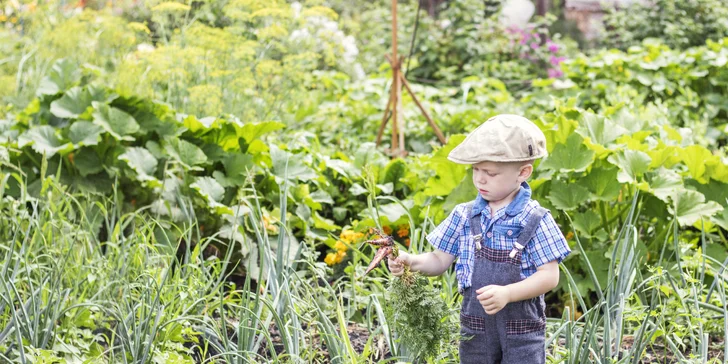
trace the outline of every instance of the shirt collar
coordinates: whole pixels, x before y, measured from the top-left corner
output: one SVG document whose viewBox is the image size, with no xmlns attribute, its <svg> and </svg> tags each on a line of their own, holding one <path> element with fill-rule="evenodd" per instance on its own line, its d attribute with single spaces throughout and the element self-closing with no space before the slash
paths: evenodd
<svg viewBox="0 0 728 364">
<path fill-rule="evenodd" d="M 505 211 L 506 214 L 510 216 L 515 216 L 523 211 L 531 196 L 532 192 L 530 187 L 527 182 L 524 181 L 519 188 L 519 191 L 512 202 L 510 202 Z M 478 193 L 472 209 L 471 218 L 484 211 L 489 211 L 488 202 Z"/>
</svg>

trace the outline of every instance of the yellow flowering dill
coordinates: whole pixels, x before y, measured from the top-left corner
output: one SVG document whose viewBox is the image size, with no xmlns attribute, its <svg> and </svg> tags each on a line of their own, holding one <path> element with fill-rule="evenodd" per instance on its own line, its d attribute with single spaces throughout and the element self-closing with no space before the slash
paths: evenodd
<svg viewBox="0 0 728 364">
<path fill-rule="evenodd" d="M 221 113 L 223 108 L 222 97 L 222 90 L 217 85 L 205 84 L 188 88 L 190 102 L 194 110 L 198 111 L 200 115 L 216 115 Z"/>
<path fill-rule="evenodd" d="M 137 22 L 131 22 L 126 25 L 131 29 L 131 30 L 148 34 L 152 34 L 148 27 L 144 24 Z"/>
<path fill-rule="evenodd" d="M 290 8 L 266 8 L 253 12 L 251 15 L 251 19 L 270 17 L 271 18 L 275 18 L 284 19 L 291 18 L 292 16 Z"/>
<path fill-rule="evenodd" d="M 157 5 L 152 8 L 152 12 L 164 13 L 181 12 L 186 12 L 190 10 L 190 6 L 181 3 L 175 2 L 164 2 Z"/>
<path fill-rule="evenodd" d="M 332 20 L 338 20 L 338 14 L 332 9 L 327 7 L 321 6 L 313 6 L 315 7 L 308 8 L 303 11 L 303 15 L 308 17 L 309 16 L 322 16 L 328 18 Z"/>
<path fill-rule="evenodd" d="M 259 29 L 256 35 L 262 40 L 277 39 L 281 39 L 287 37 L 289 33 L 285 28 L 276 24 L 263 28 Z"/>
</svg>

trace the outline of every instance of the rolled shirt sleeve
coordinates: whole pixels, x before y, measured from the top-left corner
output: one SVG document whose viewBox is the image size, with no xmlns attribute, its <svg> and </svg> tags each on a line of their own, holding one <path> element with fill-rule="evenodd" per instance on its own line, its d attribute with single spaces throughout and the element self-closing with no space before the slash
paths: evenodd
<svg viewBox="0 0 728 364">
<path fill-rule="evenodd" d="M 459 256 L 459 237 L 462 233 L 465 221 L 464 211 L 466 207 L 466 204 L 463 204 L 456 206 L 447 218 L 440 223 L 431 233 L 426 236 L 426 240 L 435 248 L 442 251 L 455 256 Z"/>
</svg>

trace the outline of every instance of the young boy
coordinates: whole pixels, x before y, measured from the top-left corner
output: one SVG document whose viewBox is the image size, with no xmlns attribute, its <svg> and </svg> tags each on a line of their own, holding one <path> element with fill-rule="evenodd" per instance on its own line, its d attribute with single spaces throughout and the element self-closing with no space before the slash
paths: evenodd
<svg viewBox="0 0 728 364">
<path fill-rule="evenodd" d="M 546 139 L 540 129 L 528 119 L 514 115 L 498 115 L 483 123 L 449 154 L 448 159 L 459 164 L 473 165 L 473 182 L 479 193 L 474 201 L 456 206 L 447 219 L 426 237 L 435 248 L 433 252 L 411 255 L 401 251 L 397 260 L 389 259 L 388 265 L 394 275 L 401 275 L 405 264 L 426 275 L 441 275 L 457 258 L 456 273 L 459 289 L 462 295 L 460 363 L 545 363 L 544 333 L 545 325 L 544 294 L 558 285 L 559 275 L 558 265 L 570 252 L 568 245 L 550 213 L 531 198 L 531 190 L 526 181 L 533 172 L 533 161 L 546 155 Z"/>
</svg>

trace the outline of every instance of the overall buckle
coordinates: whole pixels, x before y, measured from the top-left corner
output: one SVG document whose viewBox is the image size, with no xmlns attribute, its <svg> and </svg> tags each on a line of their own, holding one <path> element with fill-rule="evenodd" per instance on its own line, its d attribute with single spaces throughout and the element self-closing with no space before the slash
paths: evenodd
<svg viewBox="0 0 728 364">
<path fill-rule="evenodd" d="M 519 251 L 520 253 L 524 248 L 525 247 L 517 242 L 516 241 L 513 245 L 513 249 L 510 251 L 509 256 L 511 258 L 515 258 L 515 257 Z"/>
<path fill-rule="evenodd" d="M 482 248 L 481 242 L 482 240 L 482 234 L 478 234 L 474 236 L 474 240 L 476 245 L 476 249 L 479 250 Z"/>
</svg>

